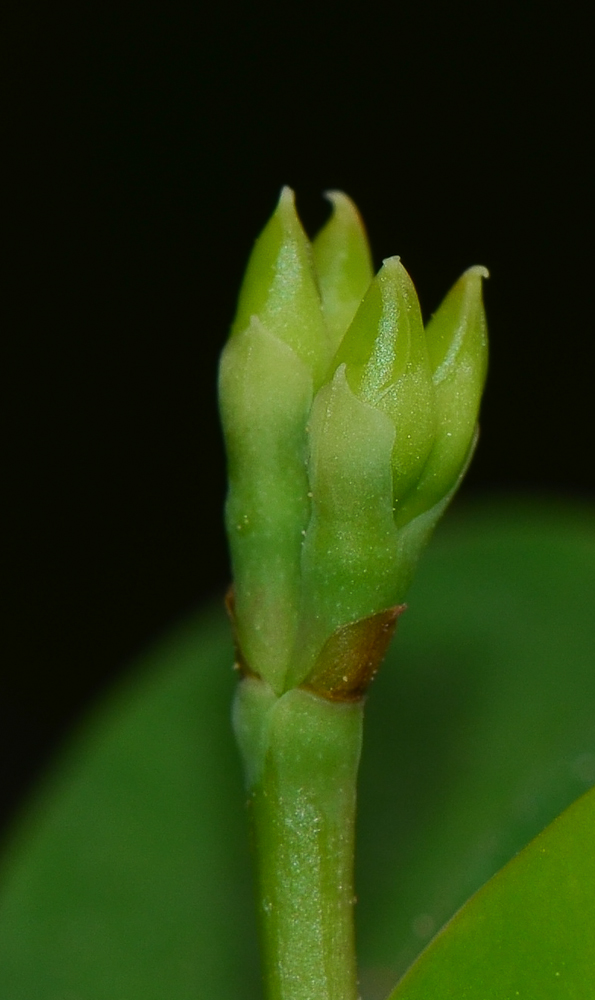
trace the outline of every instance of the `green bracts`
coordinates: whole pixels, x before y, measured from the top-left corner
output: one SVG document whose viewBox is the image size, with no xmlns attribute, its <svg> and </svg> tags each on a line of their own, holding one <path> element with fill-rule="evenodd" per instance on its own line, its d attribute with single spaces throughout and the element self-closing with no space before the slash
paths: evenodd
<svg viewBox="0 0 595 1000">
<path fill-rule="evenodd" d="M 229 492 L 226 514 L 234 576 L 234 616 L 239 659 L 246 673 L 264 678 L 277 695 L 299 685 L 343 701 L 362 693 L 362 666 L 353 652 L 365 631 L 372 646 L 376 629 L 386 630 L 387 615 L 402 601 L 421 549 L 464 474 L 475 444 L 478 409 L 486 373 L 487 338 L 480 288 L 485 268 L 472 267 L 458 281 L 424 330 L 414 285 L 397 257 L 389 258 L 373 278 L 369 247 L 359 213 L 344 193 L 330 193 L 334 214 L 311 244 L 297 218 L 292 191 L 285 189 L 250 258 L 230 338 L 223 353 L 220 378 L 221 411 L 229 459 Z M 342 649 L 346 668 L 335 686 L 317 687 L 330 648 Z"/>
</svg>

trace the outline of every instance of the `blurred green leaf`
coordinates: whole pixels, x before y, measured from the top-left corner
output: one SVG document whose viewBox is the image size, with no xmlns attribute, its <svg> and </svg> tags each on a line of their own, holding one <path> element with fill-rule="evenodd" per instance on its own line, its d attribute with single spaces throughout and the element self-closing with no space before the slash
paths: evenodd
<svg viewBox="0 0 595 1000">
<path fill-rule="evenodd" d="M 568 809 L 485 886 L 465 905 L 419 959 L 391 996 L 390 1000 L 444 1000 L 463 997 L 467 1000 L 500 1000 L 504 997 L 528 997 L 543 1000 L 574 1000 L 592 995 L 595 988 L 595 856 L 593 849 L 595 822 L 595 790 L 591 790 Z"/>
<path fill-rule="evenodd" d="M 595 514 L 592 509 L 553 501 L 546 503 L 511 501 L 484 505 L 451 517 L 430 546 L 408 595 L 409 609 L 400 619 L 389 662 L 382 668 L 368 698 L 360 786 L 357 873 L 359 947 L 364 997 L 384 997 L 433 935 L 479 887 L 595 781 L 595 615 Z"/>
<path fill-rule="evenodd" d="M 259 973 L 252 913 L 249 854 L 244 823 L 244 787 L 230 734 L 230 704 L 235 682 L 227 623 L 219 613 L 190 621 L 134 667 L 127 681 L 74 738 L 14 838 L 5 863 L 0 898 L 0 997 L 13 1000 L 192 1000 L 258 994 Z"/>
<path fill-rule="evenodd" d="M 392 650 L 368 698 L 361 777 L 357 881 L 359 947 L 364 998 L 383 997 L 436 931 L 492 875 L 595 780 L 595 615 L 595 514 L 569 505 L 507 502 L 452 514 L 424 557 Z M 15 831 L 5 857 L 0 894 L 0 996 L 16 1000 L 166 1000 L 256 998 L 260 992 L 242 781 L 228 721 L 233 682 L 231 644 L 222 612 L 196 618 L 139 661 L 125 682 L 75 735 Z"/>
</svg>

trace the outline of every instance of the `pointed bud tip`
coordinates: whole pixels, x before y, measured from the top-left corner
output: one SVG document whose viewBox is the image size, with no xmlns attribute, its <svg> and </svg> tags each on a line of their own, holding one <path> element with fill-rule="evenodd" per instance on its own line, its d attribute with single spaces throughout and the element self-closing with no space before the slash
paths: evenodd
<svg viewBox="0 0 595 1000">
<path fill-rule="evenodd" d="M 490 276 L 488 269 L 482 265 L 474 265 L 469 268 L 463 273 L 462 278 L 473 277 L 477 276 L 486 279 L 488 279 Z"/>
<path fill-rule="evenodd" d="M 452 291 L 458 290 L 458 294 L 461 294 L 468 307 L 474 302 L 476 306 L 482 303 L 483 297 L 483 281 L 489 278 L 489 271 L 484 265 L 474 265 L 467 269 L 458 279 L 453 287 Z"/>
<path fill-rule="evenodd" d="M 331 189 L 323 191 L 323 197 L 335 207 L 338 203 L 346 203 L 353 204 L 352 200 L 343 192 L 337 189 Z"/>
<path fill-rule="evenodd" d="M 290 203 L 293 207 L 295 204 L 295 193 L 293 189 L 287 185 L 284 185 L 281 190 L 279 198 L 279 204 L 285 204 Z"/>
<path fill-rule="evenodd" d="M 415 291 L 413 281 L 409 273 L 403 264 L 400 255 L 394 255 L 383 259 L 381 267 L 377 275 L 377 279 L 382 285 L 386 285 L 387 281 L 391 285 L 402 290 L 407 289 Z"/>
<path fill-rule="evenodd" d="M 364 269 L 371 272 L 372 262 L 363 219 L 355 202 L 346 194 L 339 190 L 332 189 L 324 192 L 323 197 L 332 205 L 332 213 L 330 219 L 320 231 L 317 238 L 322 237 L 331 232 L 338 231 L 343 233 L 342 238 L 343 242 L 353 238 L 357 233 L 356 240 L 360 240 L 359 251 L 359 256 L 365 258 Z M 371 273 L 367 277 L 368 284 L 371 279 Z"/>
<path fill-rule="evenodd" d="M 297 209 L 295 192 L 289 185 L 284 185 L 281 190 L 276 208 L 270 221 L 276 220 L 276 224 L 281 225 L 286 237 L 295 238 L 305 247 L 310 242 L 304 228 Z"/>
<path fill-rule="evenodd" d="M 404 269 L 399 255 L 394 255 L 383 259 L 382 263 L 383 267 L 392 270 L 397 270 Z"/>
<path fill-rule="evenodd" d="M 363 224 L 359 210 L 352 199 L 345 192 L 335 189 L 323 191 L 323 197 L 332 204 L 333 212 L 337 213 L 342 212 L 346 215 L 351 215 L 355 217 L 362 226 Z"/>
<path fill-rule="evenodd" d="M 297 214 L 295 192 L 291 187 L 284 185 L 281 190 L 279 197 L 275 214 L 279 213 L 280 217 L 285 219 L 292 218 L 297 218 Z"/>
</svg>

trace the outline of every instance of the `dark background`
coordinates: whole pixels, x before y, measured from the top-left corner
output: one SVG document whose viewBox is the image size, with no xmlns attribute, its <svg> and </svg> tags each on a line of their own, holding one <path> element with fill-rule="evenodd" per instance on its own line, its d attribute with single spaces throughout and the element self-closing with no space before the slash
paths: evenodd
<svg viewBox="0 0 595 1000">
<path fill-rule="evenodd" d="M 10 30 L 6 153 L 12 179 L 4 189 L 8 207 L 7 319 L 9 434 L 3 471 L 9 511 L 4 517 L 4 632 L 0 688 L 0 799 L 10 811 L 72 719 L 152 639 L 208 597 L 220 598 L 229 579 L 221 510 L 226 484 L 214 389 L 216 366 L 251 243 L 273 210 L 282 183 L 295 187 L 303 222 L 311 232 L 325 220 L 324 188 L 343 188 L 355 199 L 365 218 L 376 259 L 398 252 L 415 280 L 426 316 L 466 266 L 482 262 L 492 274 L 485 291 L 493 351 L 479 447 L 464 496 L 496 491 L 554 492 L 591 499 L 595 496 L 593 461 L 593 72 L 588 9 L 569 3 L 517 2 L 261 3 L 229 4 L 182 3 L 19 7 Z"/>
</svg>

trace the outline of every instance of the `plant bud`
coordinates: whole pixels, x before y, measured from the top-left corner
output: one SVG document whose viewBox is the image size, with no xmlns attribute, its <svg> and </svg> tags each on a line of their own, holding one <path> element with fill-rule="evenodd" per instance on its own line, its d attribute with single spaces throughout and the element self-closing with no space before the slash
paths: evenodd
<svg viewBox="0 0 595 1000">
<path fill-rule="evenodd" d="M 370 287 L 335 356 L 335 365 L 345 363 L 348 383 L 360 400 L 387 414 L 396 430 L 392 456 L 393 503 L 397 507 L 401 499 L 416 483 L 433 445 L 436 423 L 431 372 L 419 302 L 412 282 L 397 256 L 386 260 Z"/>
<path fill-rule="evenodd" d="M 293 193 L 284 187 L 275 213 L 254 246 L 240 294 L 236 317 L 221 360 L 219 386 L 221 416 L 227 449 L 229 487 L 226 508 L 226 525 L 230 546 L 234 586 L 234 624 L 243 662 L 254 672 L 262 673 L 280 693 L 294 642 L 300 599 L 300 550 L 309 517 L 309 488 L 306 471 L 306 426 L 314 388 L 328 368 L 330 346 L 311 260 L 311 247 L 296 214 Z"/>
<path fill-rule="evenodd" d="M 345 195 L 332 191 L 333 214 L 311 245 L 296 215 L 292 191 L 285 188 L 272 218 L 257 241 L 250 258 L 231 335 L 222 357 L 220 375 L 221 413 L 229 460 L 229 490 L 226 513 L 234 580 L 233 619 L 241 669 L 267 681 L 275 695 L 301 685 L 327 699 L 348 701 L 360 698 L 387 645 L 419 555 L 462 478 L 477 439 L 477 415 L 486 372 L 487 336 L 480 288 L 486 269 L 474 266 L 460 278 L 424 330 L 418 299 L 411 279 L 397 257 L 388 258 L 373 279 L 365 230 L 355 207 Z"/>
<path fill-rule="evenodd" d="M 326 196 L 333 204 L 333 212 L 330 219 L 317 235 L 312 245 L 315 266 L 322 303 L 323 311 L 334 351 L 338 347 L 358 308 L 373 278 L 372 260 L 364 225 L 357 209 L 349 197 L 341 192 L 331 190 Z"/>
<path fill-rule="evenodd" d="M 332 354 L 332 347 L 324 318 L 312 260 L 312 247 L 297 216 L 293 190 L 284 186 L 274 214 L 256 242 L 249 261 L 239 297 L 237 312 L 231 331 L 231 338 L 247 328 L 252 316 L 256 316 L 267 330 L 288 345 L 304 363 L 311 373 L 315 390 L 323 383 Z"/>
</svg>

